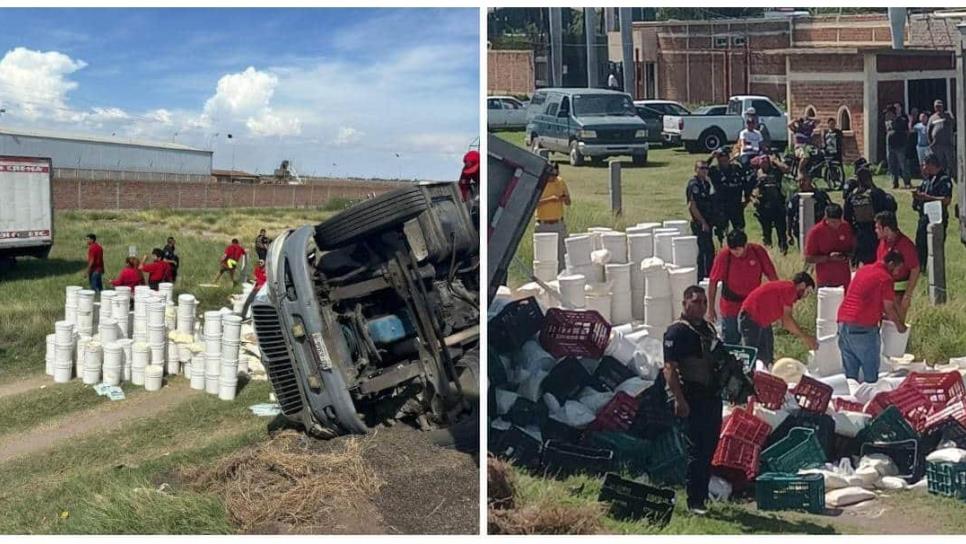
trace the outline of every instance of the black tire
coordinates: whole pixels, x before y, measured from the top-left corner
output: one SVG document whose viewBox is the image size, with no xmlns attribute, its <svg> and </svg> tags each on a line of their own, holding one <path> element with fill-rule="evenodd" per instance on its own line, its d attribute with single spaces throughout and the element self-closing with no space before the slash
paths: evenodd
<svg viewBox="0 0 966 544">
<path fill-rule="evenodd" d="M 348 243 L 389 229 L 415 217 L 428 209 L 422 191 L 417 187 L 398 189 L 357 204 L 316 226 L 315 231 L 316 244 L 322 249 L 329 249 L 342 246 Z"/>
<path fill-rule="evenodd" d="M 570 165 L 576 167 L 583 166 L 584 162 L 584 157 L 580 152 L 578 146 L 578 142 L 574 140 L 570 142 L 569 155 L 568 153 Z"/>
<path fill-rule="evenodd" d="M 707 129 L 699 136 L 698 142 L 700 150 L 709 153 L 721 147 L 726 144 L 724 132 L 714 126 L 713 128 Z"/>
</svg>

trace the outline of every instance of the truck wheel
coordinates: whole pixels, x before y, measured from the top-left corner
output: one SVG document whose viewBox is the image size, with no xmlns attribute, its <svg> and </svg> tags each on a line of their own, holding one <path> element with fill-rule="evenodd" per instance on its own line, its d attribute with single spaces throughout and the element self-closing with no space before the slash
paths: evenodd
<svg viewBox="0 0 966 544">
<path fill-rule="evenodd" d="M 584 165 L 584 156 L 580 152 L 578 148 L 578 142 L 575 140 L 570 142 L 569 161 L 570 165 L 575 167 Z"/>
<path fill-rule="evenodd" d="M 725 136 L 721 130 L 715 127 L 704 131 L 699 138 L 700 148 L 701 150 L 709 153 L 719 148 L 725 144 Z"/>
<path fill-rule="evenodd" d="M 391 191 L 357 204 L 329 219 L 315 226 L 315 240 L 320 249 L 331 249 L 364 237 L 387 230 L 415 217 L 428 208 L 422 192 L 417 186 Z"/>
<path fill-rule="evenodd" d="M 435 445 L 471 453 L 478 452 L 480 447 L 479 410 L 479 351 L 475 349 L 465 355 L 459 364 L 460 380 L 465 398 L 472 404 L 473 408 L 468 414 L 454 424 L 447 428 L 430 431 L 429 440 Z"/>
<path fill-rule="evenodd" d="M 636 154 L 638 155 L 633 155 L 632 159 L 634 166 L 642 166 L 646 165 L 647 161 L 647 154 Z"/>
</svg>

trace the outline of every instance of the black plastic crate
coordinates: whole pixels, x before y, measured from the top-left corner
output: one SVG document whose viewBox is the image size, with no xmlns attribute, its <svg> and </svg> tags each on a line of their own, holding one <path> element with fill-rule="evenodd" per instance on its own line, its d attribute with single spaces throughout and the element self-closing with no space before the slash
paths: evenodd
<svg viewBox="0 0 966 544">
<path fill-rule="evenodd" d="M 551 393 L 562 406 L 567 400 L 573 399 L 582 388 L 594 382 L 593 378 L 577 358 L 569 357 L 557 363 L 550 371 L 541 383 L 541 393 Z"/>
<path fill-rule="evenodd" d="M 920 480 L 925 474 L 925 464 L 924 453 L 920 447 L 920 442 L 916 438 L 893 442 L 875 442 L 862 444 L 860 455 L 883 454 L 889 457 L 897 466 L 900 472 L 898 476 L 903 478 L 910 483 L 914 483 Z"/>
<path fill-rule="evenodd" d="M 627 380 L 636 376 L 635 372 L 619 361 L 609 356 L 606 356 L 601 359 L 593 376 L 597 382 L 609 391 L 615 391 L 620 384 Z"/>
<path fill-rule="evenodd" d="M 524 397 L 518 397 L 508 411 L 502 417 L 515 425 L 520 427 L 535 426 L 539 426 L 541 418 L 539 407 L 546 405 L 543 403 L 536 403 Z"/>
<path fill-rule="evenodd" d="M 614 452 L 610 450 L 587 447 L 555 440 L 548 440 L 543 444 L 542 461 L 542 468 L 544 473 L 549 476 L 561 478 L 580 473 L 592 475 L 598 475 L 615 470 L 616 466 Z"/>
<path fill-rule="evenodd" d="M 542 445 L 541 441 L 517 427 L 513 427 L 504 433 L 495 449 L 491 450 L 496 456 L 520 467 L 532 469 L 540 468 Z"/>
<path fill-rule="evenodd" d="M 538 332 L 542 329 L 545 315 L 534 297 L 529 297 L 508 303 L 499 313 L 488 321 L 488 342 L 502 353 L 509 353 L 517 350 L 528 340 L 535 338 Z"/>
<path fill-rule="evenodd" d="M 673 427 L 674 423 L 673 407 L 668 398 L 663 375 L 659 375 L 654 384 L 640 395 L 637 413 L 630 429 L 631 434 L 650 440 L 663 434 Z"/>
<path fill-rule="evenodd" d="M 542 416 L 541 426 L 542 436 L 544 440 L 554 440 L 572 443 L 577 443 L 581 441 L 584 433 L 581 429 L 577 429 L 551 417 L 547 413 Z"/>
<path fill-rule="evenodd" d="M 931 431 L 923 440 L 923 447 L 924 451 L 931 451 L 937 448 L 941 443 L 948 442 L 954 442 L 958 448 L 966 449 L 966 428 L 958 421 L 954 419 L 947 419 Z"/>
<path fill-rule="evenodd" d="M 489 386 L 494 387 L 500 387 L 508 383 L 509 379 L 507 369 L 504 364 L 500 359 L 500 355 L 498 351 L 494 349 L 492 345 L 488 345 L 488 352 L 487 377 Z"/>
<path fill-rule="evenodd" d="M 786 437 L 792 428 L 801 427 L 812 429 L 821 446 L 823 451 L 828 459 L 837 459 L 834 455 L 836 451 L 836 436 L 834 432 L 835 425 L 833 417 L 826 414 L 802 413 L 788 416 L 769 436 L 762 450 L 766 449 L 780 440 Z"/>
<path fill-rule="evenodd" d="M 665 526 L 670 522 L 673 512 L 676 498 L 674 490 L 655 487 L 623 478 L 616 474 L 608 473 L 605 477 L 598 500 L 609 504 L 609 513 L 611 517 L 621 520 L 629 520 L 646 519 L 652 523 L 661 527 Z"/>
</svg>

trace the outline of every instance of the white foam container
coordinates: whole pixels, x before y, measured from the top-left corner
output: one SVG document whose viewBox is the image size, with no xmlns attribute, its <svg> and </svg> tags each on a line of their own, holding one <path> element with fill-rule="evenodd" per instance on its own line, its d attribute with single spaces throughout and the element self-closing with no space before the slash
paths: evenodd
<svg viewBox="0 0 966 544">
<path fill-rule="evenodd" d="M 698 252 L 697 236 L 679 236 L 672 239 L 672 252 L 673 264 L 680 267 L 693 267 L 697 264 Z"/>
<path fill-rule="evenodd" d="M 908 325 L 905 333 L 899 333 L 894 322 L 887 320 L 882 320 L 880 329 L 882 348 L 882 354 L 888 357 L 900 357 L 904 355 L 907 346 L 910 329 Z"/>
<path fill-rule="evenodd" d="M 55 324 L 55 338 L 57 343 L 63 344 L 72 343 L 74 339 L 75 327 L 70 323 L 66 321 L 57 321 Z"/>
<path fill-rule="evenodd" d="M 664 232 L 656 233 L 654 238 L 655 256 L 659 258 L 666 263 L 670 263 L 673 262 L 673 239 L 679 235 L 679 233 L 675 231 L 673 232 Z"/>
<path fill-rule="evenodd" d="M 586 307 L 585 290 L 587 283 L 585 276 L 576 274 L 565 274 L 558 277 L 561 298 L 565 306 L 577 309 Z"/>
<path fill-rule="evenodd" d="M 575 266 L 587 264 L 591 263 L 590 256 L 593 249 L 593 238 L 589 235 L 575 235 L 565 239 L 565 244 L 567 259 L 570 264 Z"/>
<path fill-rule="evenodd" d="M 553 281 L 557 275 L 559 266 L 558 261 L 554 260 L 550 261 L 535 261 L 533 263 L 533 274 L 538 279 L 545 282 Z"/>
<path fill-rule="evenodd" d="M 658 297 L 646 296 L 644 301 L 645 321 L 647 325 L 662 327 L 666 328 L 673 320 L 671 302 L 671 296 Z"/>
<path fill-rule="evenodd" d="M 686 234 L 690 226 L 690 220 L 664 220 L 663 223 L 663 228 L 669 229 L 671 228 L 675 229 L 682 235 Z"/>
<path fill-rule="evenodd" d="M 602 248 L 607 250 L 610 254 L 610 263 L 624 263 L 628 262 L 628 246 L 627 237 L 624 232 L 611 231 L 601 233 L 601 242 Z"/>
<path fill-rule="evenodd" d="M 631 291 L 631 263 L 613 263 L 605 265 L 605 275 L 606 281 L 610 283 L 612 292 L 625 295 Z"/>
<path fill-rule="evenodd" d="M 163 382 L 164 368 L 159 365 L 148 365 L 144 370 L 144 387 L 146 391 L 158 391 L 161 389 Z"/>
<path fill-rule="evenodd" d="M 545 233 L 535 232 L 533 235 L 533 259 L 539 261 L 546 261 L 557 260 L 558 233 Z"/>
</svg>

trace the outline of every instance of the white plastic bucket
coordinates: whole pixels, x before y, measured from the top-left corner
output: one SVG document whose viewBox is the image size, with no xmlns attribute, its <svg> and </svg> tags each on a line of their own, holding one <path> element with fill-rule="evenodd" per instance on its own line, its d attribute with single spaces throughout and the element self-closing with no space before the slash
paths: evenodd
<svg viewBox="0 0 966 544">
<path fill-rule="evenodd" d="M 78 296 L 79 292 L 83 289 L 81 286 L 72 285 L 70 286 L 66 286 L 65 291 L 65 303 L 70 304 L 77 305 Z"/>
<path fill-rule="evenodd" d="M 162 369 L 165 362 L 165 344 L 155 345 L 149 343 L 150 349 L 151 364 L 162 366 Z"/>
<path fill-rule="evenodd" d="M 77 292 L 77 307 L 79 313 L 92 313 L 94 309 L 95 292 L 93 290 L 83 289 Z"/>
<path fill-rule="evenodd" d="M 84 363 L 87 355 L 87 346 L 91 341 L 91 337 L 88 335 L 82 335 L 78 337 L 75 345 L 76 349 L 76 354 L 74 360 L 74 374 L 78 377 L 82 377 L 84 367 Z"/>
<path fill-rule="evenodd" d="M 56 333 L 46 335 L 45 340 L 45 373 L 51 376 L 53 375 L 53 371 L 55 356 Z M 73 347 L 71 343 L 70 350 Z"/>
<path fill-rule="evenodd" d="M 161 365 L 148 365 L 144 371 L 144 387 L 146 391 L 158 391 L 162 388 L 164 369 Z"/>
<path fill-rule="evenodd" d="M 679 235 L 679 233 L 675 231 L 673 232 L 663 232 L 655 234 L 654 242 L 655 250 L 654 252 L 656 257 L 667 263 L 673 262 L 673 239 Z"/>
<path fill-rule="evenodd" d="M 654 249 L 652 233 L 635 233 L 633 234 L 628 234 L 627 238 L 628 244 L 629 260 L 638 262 L 653 256 Z"/>
<path fill-rule="evenodd" d="M 174 284 L 169 282 L 163 282 L 158 284 L 158 292 L 164 296 L 167 303 L 172 304 L 174 300 L 173 295 Z"/>
<path fill-rule="evenodd" d="M 613 263 L 605 265 L 605 273 L 606 281 L 611 284 L 611 292 L 625 295 L 631 291 L 631 263 Z"/>
<path fill-rule="evenodd" d="M 645 296 L 644 304 L 645 322 L 648 325 L 666 328 L 673 320 L 670 296 L 659 297 Z"/>
<path fill-rule="evenodd" d="M 99 321 L 103 321 L 109 319 L 113 316 L 113 301 L 115 297 L 115 292 L 112 290 L 105 290 L 100 293 Z"/>
<path fill-rule="evenodd" d="M 222 337 L 223 341 L 237 342 L 240 341 L 240 333 L 242 322 L 241 316 L 237 315 L 225 315 L 222 320 Z"/>
<path fill-rule="evenodd" d="M 590 264 L 590 255 L 593 250 L 593 241 L 590 235 L 575 235 L 565 239 L 565 246 L 570 264 L 575 265 Z"/>
<path fill-rule="evenodd" d="M 613 324 L 623 324 L 633 321 L 632 303 L 632 299 L 629 293 L 618 293 L 616 292 L 611 295 L 610 322 Z"/>
<path fill-rule="evenodd" d="M 166 340 L 166 329 L 164 325 L 157 326 L 149 325 L 148 328 L 148 343 L 152 345 L 157 345 L 164 344 Z"/>
<path fill-rule="evenodd" d="M 816 336 L 821 337 L 837 335 L 838 331 L 838 325 L 836 320 L 817 318 L 816 321 Z"/>
<path fill-rule="evenodd" d="M 220 357 L 222 361 L 228 361 L 237 360 L 239 355 L 240 347 L 240 342 L 231 342 L 223 341 L 222 346 Z"/>
<path fill-rule="evenodd" d="M 191 371 L 189 375 L 190 379 L 190 388 L 197 390 L 204 390 L 206 381 L 205 370 L 206 372 L 206 357 L 202 354 L 195 354 L 192 359 L 191 366 Z"/>
<path fill-rule="evenodd" d="M 103 383 L 110 385 L 120 385 L 123 375 L 123 364 L 124 354 L 122 346 L 116 342 L 112 342 L 104 345 L 103 358 Z"/>
<path fill-rule="evenodd" d="M 184 364 L 189 363 L 193 357 L 193 353 L 191 349 L 191 345 L 186 343 L 178 344 L 177 352 L 179 361 Z"/>
<path fill-rule="evenodd" d="M 86 385 L 94 385 L 101 382 L 102 362 L 102 349 L 100 344 L 96 342 L 91 342 L 87 345 L 83 373 L 83 383 Z"/>
<path fill-rule="evenodd" d="M 601 240 L 602 248 L 607 250 L 610 254 L 610 263 L 626 263 L 628 260 L 628 254 L 627 237 L 625 233 L 613 231 L 601 233 Z"/>
<path fill-rule="evenodd" d="M 119 339 L 116 343 L 121 346 L 122 352 L 122 369 L 121 380 L 128 383 L 131 379 L 131 369 L 133 361 L 133 340 L 129 339 Z"/>
<path fill-rule="evenodd" d="M 538 279 L 545 282 L 553 281 L 556 277 L 559 268 L 558 261 L 554 260 L 550 261 L 535 261 L 533 263 L 533 274 Z"/>
<path fill-rule="evenodd" d="M 533 235 L 533 259 L 539 261 L 548 261 L 557 260 L 558 233 L 545 233 L 535 232 Z"/>
<path fill-rule="evenodd" d="M 576 308 L 584 308 L 586 304 L 585 295 L 586 278 L 582 275 L 570 274 L 566 274 L 558 277 L 561 298 L 565 307 Z"/>
<path fill-rule="evenodd" d="M 218 393 L 218 397 L 222 400 L 229 401 L 234 400 L 237 392 L 237 379 L 233 382 L 219 382 Z"/>
<path fill-rule="evenodd" d="M 698 249 L 697 236 L 689 236 L 680 236 L 672 238 L 672 252 L 673 264 L 680 267 L 693 267 L 697 265 Z"/>
<path fill-rule="evenodd" d="M 129 333 L 129 301 L 125 298 L 116 296 L 113 301 L 112 319 L 115 321 L 118 328 L 118 332 L 121 337 L 127 337 Z"/>
<path fill-rule="evenodd" d="M 78 333 L 89 336 L 93 335 L 94 325 L 94 316 L 93 312 L 84 313 L 79 311 L 76 316 L 76 329 Z"/>
<path fill-rule="evenodd" d="M 596 310 L 606 321 L 611 322 L 611 295 L 608 293 L 588 293 L 585 297 L 585 310 Z"/>
<path fill-rule="evenodd" d="M 670 296 L 670 280 L 667 270 L 664 265 L 664 261 L 655 257 L 646 259 L 640 264 L 645 280 L 645 291 L 648 295 L 657 297 Z"/>
<path fill-rule="evenodd" d="M 120 338 L 120 332 L 115 320 L 111 318 L 106 318 L 100 322 L 99 329 L 100 341 L 105 344 L 115 341 Z"/>
<path fill-rule="evenodd" d="M 218 311 L 206 311 L 204 314 L 204 323 L 203 328 L 205 336 L 220 336 L 222 331 L 222 314 Z"/>
<path fill-rule="evenodd" d="M 819 346 L 817 350 L 810 352 L 810 358 L 808 368 L 811 375 L 819 377 L 831 376 L 843 372 L 841 353 L 839 349 L 837 335 L 821 336 L 818 339 Z"/>
<path fill-rule="evenodd" d="M 899 333 L 894 322 L 887 320 L 883 320 L 881 324 L 881 330 L 882 354 L 888 357 L 900 357 L 904 355 L 907 345 L 910 329 L 907 324 L 907 330 L 903 333 Z"/>
<path fill-rule="evenodd" d="M 74 342 L 74 331 L 75 329 L 73 325 L 66 321 L 57 321 L 55 324 L 55 338 L 57 343 L 65 344 Z"/>
<path fill-rule="evenodd" d="M 221 349 L 222 341 L 220 336 L 205 336 L 204 342 L 205 344 L 205 354 L 217 356 L 221 354 Z"/>
<path fill-rule="evenodd" d="M 690 225 L 690 221 L 686 220 L 664 220 L 663 223 L 663 228 L 669 229 L 671 228 L 675 229 L 682 235 L 686 234 L 688 230 Z"/>
<path fill-rule="evenodd" d="M 817 319 L 823 319 L 829 321 L 836 322 L 839 307 L 844 297 L 844 287 L 822 287 L 817 290 Z"/>
<path fill-rule="evenodd" d="M 633 320 L 642 321 L 645 317 L 644 306 L 645 292 L 643 289 L 632 289 L 631 294 L 631 311 Z"/>
<path fill-rule="evenodd" d="M 689 287 L 697 284 L 697 279 L 696 268 L 690 267 L 675 268 L 668 271 L 670 286 L 670 296 L 673 303 L 682 301 L 684 291 Z"/>
<path fill-rule="evenodd" d="M 221 361 L 219 356 L 205 355 L 205 389 L 208 394 L 217 394 L 220 375 L 221 373 Z"/>
</svg>

